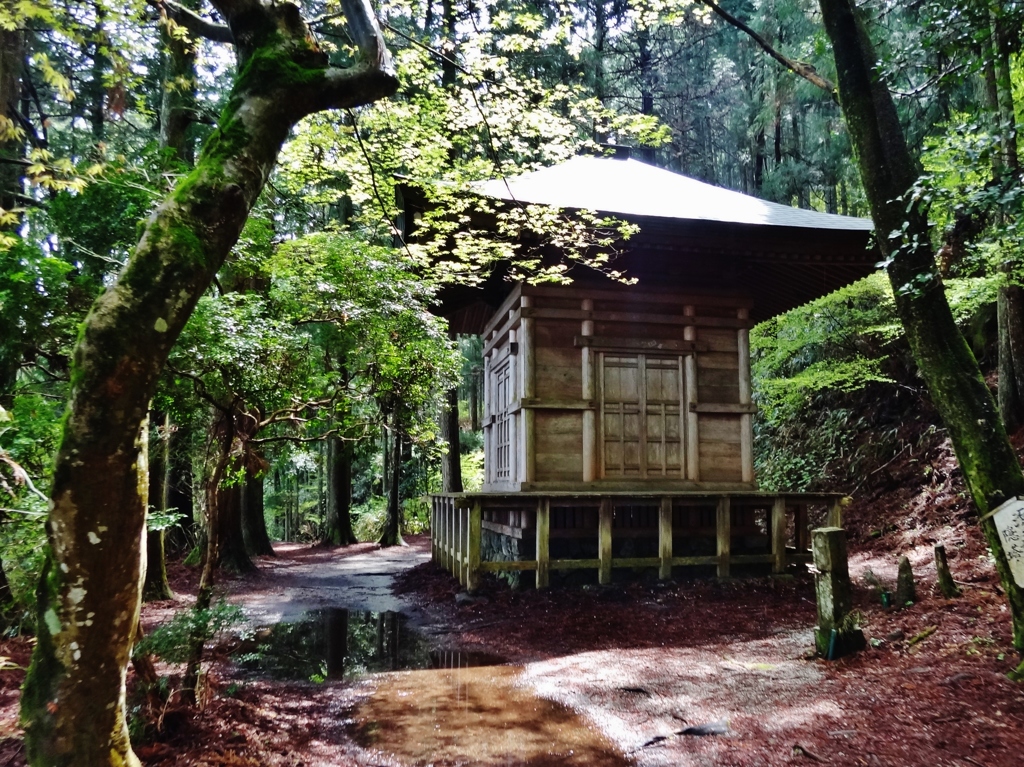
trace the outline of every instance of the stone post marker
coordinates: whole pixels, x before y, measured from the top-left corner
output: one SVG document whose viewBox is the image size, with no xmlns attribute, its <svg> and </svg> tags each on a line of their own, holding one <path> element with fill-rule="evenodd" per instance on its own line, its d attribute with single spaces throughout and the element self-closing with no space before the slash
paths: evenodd
<svg viewBox="0 0 1024 767">
<path fill-rule="evenodd" d="M 815 577 L 818 625 L 815 631 L 816 650 L 822 656 L 833 659 L 862 649 L 866 643 L 862 632 L 855 624 L 852 614 L 852 593 L 848 570 L 845 529 L 837 527 L 816 528 L 812 533 L 812 548 L 814 563 L 818 573 Z"/>
</svg>

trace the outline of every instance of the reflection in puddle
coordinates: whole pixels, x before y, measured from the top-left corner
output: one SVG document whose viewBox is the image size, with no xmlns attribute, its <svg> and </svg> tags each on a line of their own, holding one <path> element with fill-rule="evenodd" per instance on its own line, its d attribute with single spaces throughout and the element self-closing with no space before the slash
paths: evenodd
<svg viewBox="0 0 1024 767">
<path fill-rule="evenodd" d="M 281 623 L 260 631 L 240 656 L 240 662 L 245 667 L 276 678 L 319 681 L 356 678 L 369 673 L 407 669 L 454 668 L 500 664 L 502 659 L 481 653 L 458 651 L 431 651 L 426 641 L 407 625 L 407 618 L 396 612 L 354 611 L 332 608 L 307 612 L 301 620 L 291 623 Z"/>
<path fill-rule="evenodd" d="M 239 657 L 242 666 L 271 677 L 308 680 L 353 679 L 370 673 L 374 692 L 354 711 L 355 737 L 369 748 L 392 754 L 404 762 L 419 765 L 475 764 L 537 767 L 583 765 L 590 767 L 623 766 L 628 764 L 608 739 L 588 727 L 573 710 L 539 697 L 517 683 L 523 668 L 501 665 L 503 659 L 481 653 L 431 650 L 426 640 L 409 627 L 405 618 L 399 614 L 327 609 L 310 612 L 299 622 L 278 624 L 260 632 Z"/>
<path fill-rule="evenodd" d="M 529 689 L 516 685 L 521 667 L 496 666 L 414 671 L 377 675 L 375 693 L 356 710 L 357 736 L 364 746 L 384 751 L 412 764 L 452 765 L 465 764 L 543 767 L 559 765 L 620 766 L 629 764 L 606 738 L 586 726 L 577 714 L 564 706 L 536 697 Z"/>
</svg>

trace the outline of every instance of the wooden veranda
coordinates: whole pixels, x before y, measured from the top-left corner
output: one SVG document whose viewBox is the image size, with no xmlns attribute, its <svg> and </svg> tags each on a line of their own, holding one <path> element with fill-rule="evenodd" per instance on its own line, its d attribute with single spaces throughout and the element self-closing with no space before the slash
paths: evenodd
<svg viewBox="0 0 1024 767">
<path fill-rule="evenodd" d="M 772 573 L 783 573 L 792 564 L 810 562 L 810 523 L 841 527 L 842 493 L 769 493 L 745 490 L 727 493 L 634 491 L 630 492 L 538 492 L 441 494 L 432 496 L 431 529 L 433 562 L 449 570 L 470 593 L 478 587 L 481 572 L 535 571 L 537 589 L 548 587 L 551 571 L 596 569 L 599 584 L 611 583 L 613 568 L 656 568 L 660 579 L 670 579 L 674 568 L 703 568 L 720 577 L 729 577 L 737 566 L 757 565 Z M 501 547 L 489 546 L 489 556 L 484 556 L 484 537 L 514 542 L 518 557 L 502 556 Z M 653 552 L 643 555 L 644 541 Z"/>
</svg>

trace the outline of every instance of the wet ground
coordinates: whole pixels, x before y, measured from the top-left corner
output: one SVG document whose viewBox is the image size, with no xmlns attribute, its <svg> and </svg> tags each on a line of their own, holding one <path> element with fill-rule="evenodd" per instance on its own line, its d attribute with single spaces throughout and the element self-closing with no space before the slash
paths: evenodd
<svg viewBox="0 0 1024 767">
<path fill-rule="evenodd" d="M 478 600 L 455 599 L 460 588 L 446 573 L 427 564 L 427 541 L 413 538 L 411 548 L 380 553 L 368 545 L 336 550 L 282 546 L 280 558 L 261 560 L 262 574 L 228 581 L 225 591 L 264 628 L 245 643 L 213 654 L 209 695 L 200 711 L 168 705 L 136 749 L 145 764 L 250 767 L 605 764 L 753 767 L 825 764 L 906 767 L 1017 767 L 1024 744 L 1024 691 L 1005 677 L 1014 664 L 1006 607 L 979 537 L 963 526 L 943 538 L 965 595 L 953 601 L 938 597 L 925 555 L 916 556 L 920 601 L 904 611 L 884 610 L 862 576 L 869 569 L 885 582 L 895 558 L 865 550 L 855 552 L 856 600 L 871 645 L 855 657 L 830 664 L 810 656 L 813 588 L 810 578 L 623 584 L 611 587 L 514 591 L 487 581 Z M 2 727 L 13 724 L 14 709 L 0 708 L 0 766 L 21 767 L 16 730 L 5 741 Z M 148 625 L 188 603 L 189 575 L 176 567 L 174 584 L 183 594 L 177 602 L 145 607 Z M 17 689 L 16 672 L 0 672 L 0 688 Z M 162 667 L 173 685 L 176 669 Z M 366 608 L 396 604 L 398 611 Z"/>
</svg>

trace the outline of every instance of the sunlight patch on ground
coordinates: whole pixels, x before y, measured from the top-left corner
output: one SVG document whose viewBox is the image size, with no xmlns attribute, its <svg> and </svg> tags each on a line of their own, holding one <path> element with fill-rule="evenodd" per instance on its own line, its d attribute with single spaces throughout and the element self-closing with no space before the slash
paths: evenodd
<svg viewBox="0 0 1024 767">
<path fill-rule="evenodd" d="M 830 699 L 814 701 L 825 681 L 819 663 L 803 659 L 813 642 L 811 632 L 803 630 L 759 640 L 685 648 L 607 650 L 572 655 L 527 665 L 519 682 L 532 688 L 538 695 L 576 710 L 640 764 L 704 764 L 711 755 L 742 746 L 744 741 L 770 739 L 812 722 L 841 720 L 842 708 Z M 678 735 L 683 728 L 728 721 L 729 734 L 700 737 Z"/>
</svg>

